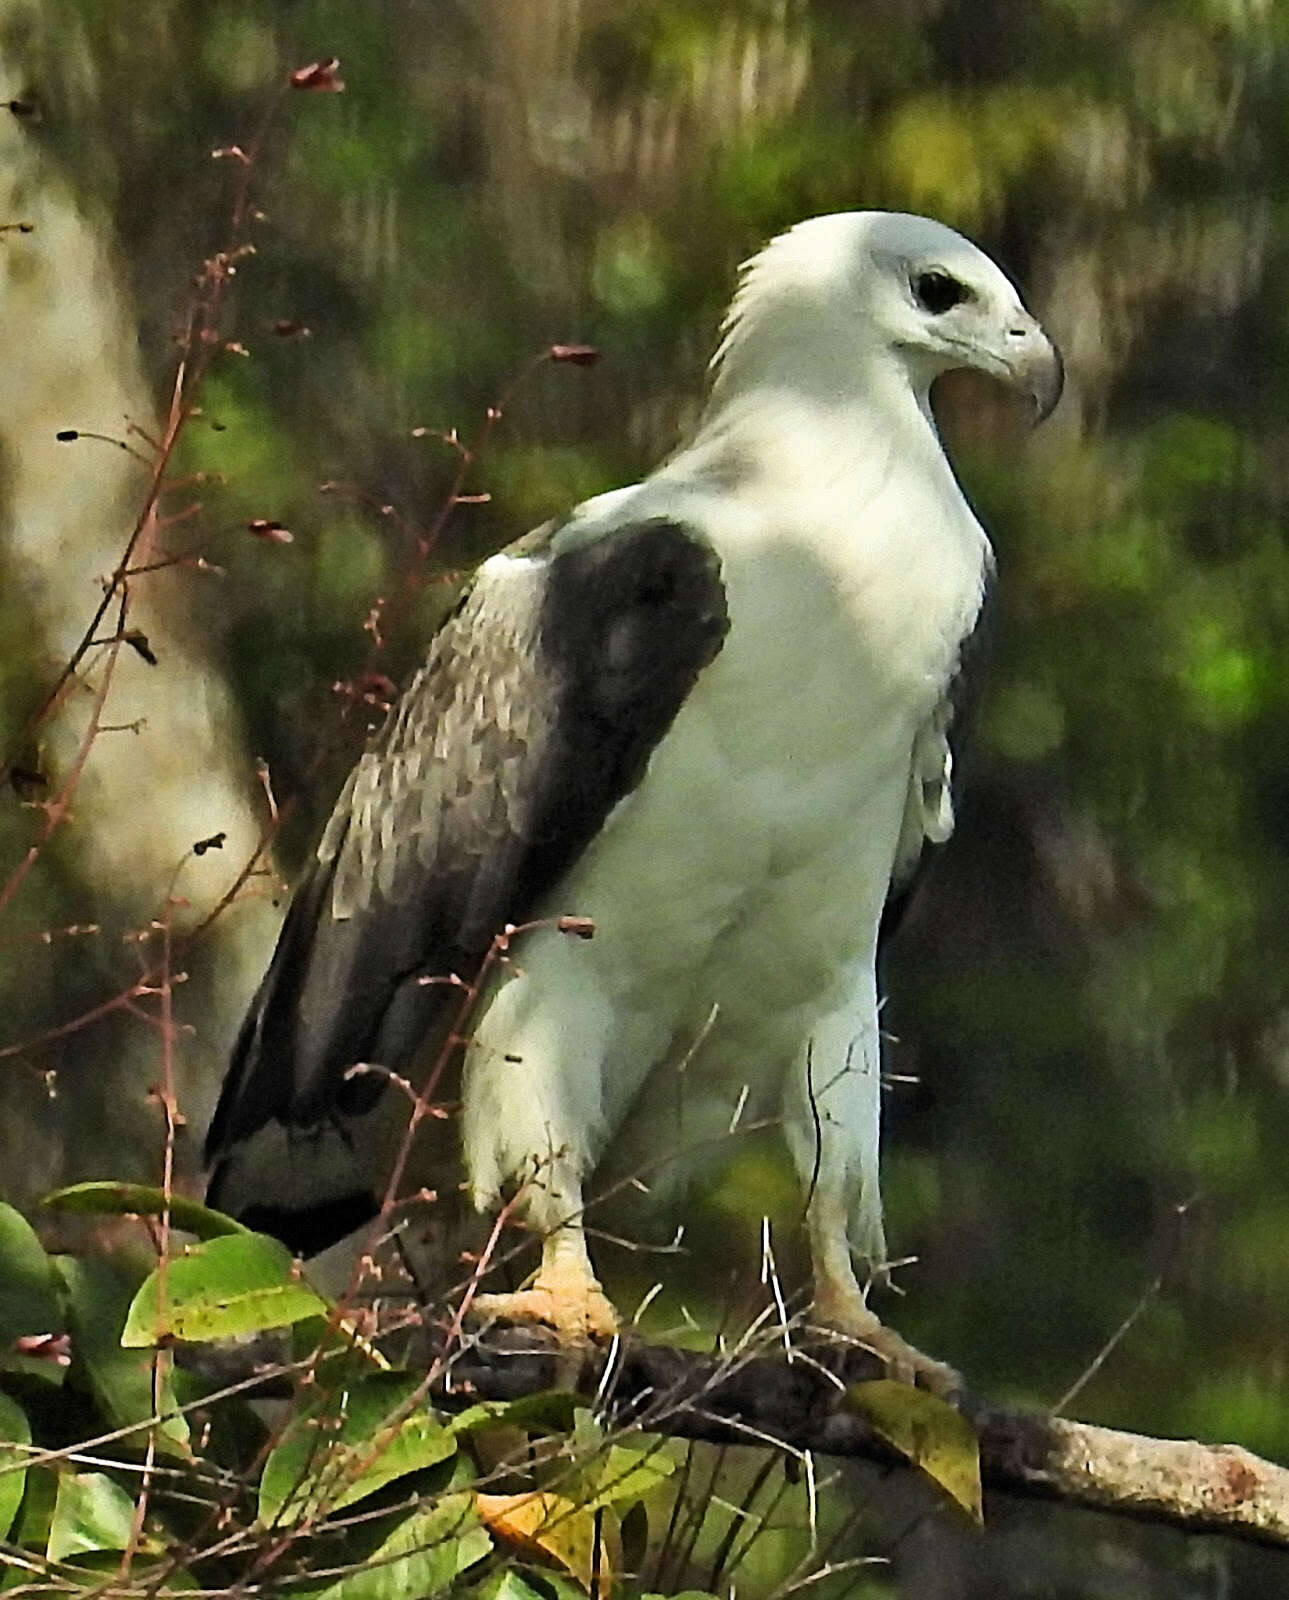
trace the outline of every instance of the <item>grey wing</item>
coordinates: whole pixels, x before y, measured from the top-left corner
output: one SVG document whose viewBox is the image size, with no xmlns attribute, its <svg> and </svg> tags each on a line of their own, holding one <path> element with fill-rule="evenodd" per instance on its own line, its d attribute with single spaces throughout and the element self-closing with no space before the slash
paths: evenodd
<svg viewBox="0 0 1289 1600">
<path fill-rule="evenodd" d="M 360 759 L 339 799 L 310 870 L 296 891 L 270 967 L 244 1022 L 207 1141 L 207 1161 L 217 1163 L 210 1196 L 218 1204 L 220 1159 L 271 1121 L 303 1130 L 367 1111 L 384 1086 L 379 1075 L 348 1073 L 360 1061 L 404 1070 L 455 994 L 425 978 L 473 974 L 499 929 L 530 917 L 590 842 L 614 805 L 635 786 L 698 674 L 718 653 L 728 625 L 718 558 L 692 529 L 665 518 L 620 527 L 592 541 L 493 558 L 435 638 L 427 661 L 398 702 L 375 746 Z"/>
</svg>

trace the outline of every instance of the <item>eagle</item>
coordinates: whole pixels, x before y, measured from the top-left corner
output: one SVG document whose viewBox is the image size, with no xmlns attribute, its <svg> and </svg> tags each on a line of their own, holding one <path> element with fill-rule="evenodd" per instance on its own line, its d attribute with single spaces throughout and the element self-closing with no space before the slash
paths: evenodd
<svg viewBox="0 0 1289 1600">
<path fill-rule="evenodd" d="M 743 1104 L 775 1110 L 802 1187 L 813 1278 L 813 1319 L 875 1350 L 895 1376 L 944 1389 L 953 1375 L 878 1320 L 865 1295 L 886 1257 L 879 1180 L 878 935 L 926 852 L 953 830 L 951 725 L 962 661 L 994 573 L 991 547 L 948 462 L 929 402 L 932 383 L 949 369 L 976 368 L 1026 392 L 1040 421 L 1057 404 L 1064 376 L 1059 353 L 999 266 L 955 230 L 916 215 L 861 210 L 806 219 L 774 239 L 742 266 L 693 435 L 641 482 L 593 497 L 485 561 L 347 782 L 290 905 L 273 958 L 241 1028 L 206 1143 L 210 1202 L 306 1254 L 324 1248 L 375 1214 L 408 1105 L 391 1078 L 414 1075 L 500 934 L 524 926 L 513 962 L 494 964 L 463 1046 L 461 1140 L 469 1192 L 480 1210 L 510 1204 L 541 1240 L 540 1267 L 525 1290 L 486 1298 L 491 1312 L 548 1322 L 569 1336 L 598 1336 L 618 1326 L 587 1249 L 582 1220 L 597 1166 L 624 1128 L 648 1149 L 650 1094 L 681 1065 L 688 1094 L 682 1130 L 697 1148 Z"/>
</svg>

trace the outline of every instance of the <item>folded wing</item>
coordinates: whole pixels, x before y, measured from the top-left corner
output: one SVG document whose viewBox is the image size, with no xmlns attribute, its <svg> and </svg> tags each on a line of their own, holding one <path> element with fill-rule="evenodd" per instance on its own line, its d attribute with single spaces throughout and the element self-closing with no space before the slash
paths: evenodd
<svg viewBox="0 0 1289 1600">
<path fill-rule="evenodd" d="M 692 527 L 655 517 L 577 539 L 562 527 L 488 561 L 433 641 L 428 658 L 351 774 L 286 917 L 274 957 L 240 1031 L 207 1142 L 211 1201 L 254 1216 L 297 1248 L 320 1248 L 361 1219 L 382 1179 L 373 1172 L 366 1194 L 354 1193 L 353 1159 L 334 1160 L 347 1120 L 365 1115 L 388 1086 L 382 1074 L 349 1072 L 359 1062 L 404 1071 L 458 992 L 425 979 L 473 975 L 497 932 L 543 908 L 617 802 L 634 788 L 697 676 L 719 651 L 729 622 L 718 558 Z M 278 1174 L 257 1135 L 274 1123 L 289 1139 L 293 1166 L 311 1165 L 307 1183 L 291 1182 L 308 1204 L 273 1197 Z"/>
</svg>

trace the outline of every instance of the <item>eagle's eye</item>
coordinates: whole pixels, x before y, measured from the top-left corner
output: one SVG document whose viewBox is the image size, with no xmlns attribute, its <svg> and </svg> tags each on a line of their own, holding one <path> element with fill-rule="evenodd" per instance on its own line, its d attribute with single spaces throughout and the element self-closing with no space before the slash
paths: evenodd
<svg viewBox="0 0 1289 1600">
<path fill-rule="evenodd" d="M 938 270 L 930 270 L 916 274 L 912 281 L 913 292 L 921 307 L 933 315 L 939 315 L 968 299 L 971 293 L 967 286 L 946 272 Z"/>
</svg>

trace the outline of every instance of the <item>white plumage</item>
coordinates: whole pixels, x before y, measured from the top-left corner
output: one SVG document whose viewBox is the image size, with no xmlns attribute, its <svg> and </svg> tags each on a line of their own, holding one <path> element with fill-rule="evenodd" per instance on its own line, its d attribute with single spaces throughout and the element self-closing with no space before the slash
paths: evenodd
<svg viewBox="0 0 1289 1600">
<path fill-rule="evenodd" d="M 596 762 L 607 728 L 648 712 L 657 724 L 634 757 L 606 779 L 594 825 L 513 920 L 577 913 L 597 924 L 590 944 L 541 929 L 525 937 L 518 975 L 497 985 L 465 1057 L 463 1139 L 470 1184 L 481 1207 L 522 1185 L 526 1216 L 547 1242 L 534 1289 L 507 1307 L 588 1329 L 611 1320 L 584 1249 L 580 1215 L 597 1163 L 634 1104 L 637 1131 L 678 1059 L 687 1055 L 684 1139 L 698 1143 L 724 1125 L 745 1084 L 761 1109 L 781 1105 L 786 1138 L 807 1191 L 817 1315 L 871 1342 L 903 1374 L 948 1381 L 869 1312 L 851 1258 L 885 1259 L 878 1175 L 879 1063 L 875 961 L 879 922 L 893 884 L 952 829 L 948 697 L 962 645 L 976 623 L 991 562 L 988 541 L 957 485 L 933 423 L 927 392 L 939 372 L 972 365 L 1027 388 L 1044 414 L 1060 392 L 1060 359 L 1001 271 L 969 242 L 933 221 L 894 213 L 817 217 L 775 240 L 746 266 L 714 365 L 711 394 L 693 439 L 641 484 L 587 501 L 564 522 L 484 564 L 470 603 L 471 649 L 536 640 L 536 665 L 458 674 L 452 717 L 468 689 L 476 707 L 453 738 L 477 743 L 471 803 L 531 846 L 558 824 L 532 824 L 516 797 L 557 763 Z M 415 740 L 389 736 L 360 766 L 330 828 L 332 926 L 346 929 L 375 896 L 399 901 L 391 832 L 420 826 L 415 904 L 448 836 L 442 777 Z M 301 1127 L 300 1096 L 264 1109 L 273 1008 L 301 1003 L 272 990 L 273 971 L 251 1014 L 211 1143 L 226 1175 L 266 1115 Z M 555 735 L 515 746 L 516 694 L 538 706 Z M 388 799 L 420 782 L 434 791 L 411 825 Z M 577 710 L 621 677 L 611 723 Z M 560 619 L 587 641 L 569 662 L 548 637 Z M 454 670 L 443 635 L 422 678 L 432 687 Z M 594 566 L 604 622 L 586 618 L 582 573 Z M 646 582 L 622 551 L 661 544 Z M 673 547 L 705 566 L 677 585 Z M 500 726 L 504 747 L 489 754 L 488 730 Z M 317 1121 L 317 1082 L 302 1096 Z"/>
</svg>

